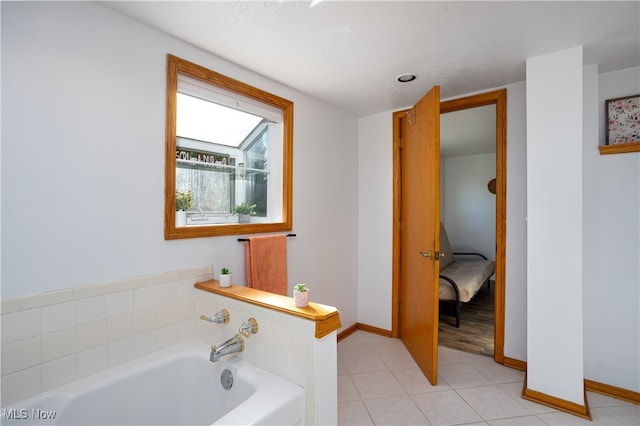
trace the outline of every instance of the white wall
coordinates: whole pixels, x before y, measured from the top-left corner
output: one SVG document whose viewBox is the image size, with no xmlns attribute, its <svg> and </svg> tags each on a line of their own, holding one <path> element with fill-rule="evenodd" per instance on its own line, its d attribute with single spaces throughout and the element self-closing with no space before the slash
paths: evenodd
<svg viewBox="0 0 640 426">
<path fill-rule="evenodd" d="M 640 93 L 640 68 L 636 67 L 616 72 L 601 74 L 593 103 L 597 102 L 598 109 L 590 121 L 596 129 L 583 154 L 584 204 L 583 214 L 584 226 L 584 317 L 585 377 L 591 380 L 640 392 L 640 285 L 640 153 L 630 153 L 611 155 L 600 155 L 596 145 L 605 145 L 605 121 L 604 100 Z"/>
<path fill-rule="evenodd" d="M 94 3 L 12 3 L 2 2 L 2 299 L 209 264 L 229 266 L 240 283 L 244 280 L 244 247 L 233 236 L 172 241 L 163 240 L 165 79 L 166 53 L 171 53 L 294 101 L 295 105 L 293 230 L 299 235 L 289 243 L 289 282 L 306 282 L 313 290 L 313 300 L 338 307 L 345 327 L 356 321 L 357 241 L 357 122 L 353 116 L 119 15 Z"/>
<path fill-rule="evenodd" d="M 496 160 L 495 153 L 448 157 L 444 158 L 445 168 L 441 172 L 441 180 L 444 179 L 444 197 L 441 191 L 441 205 L 444 201 L 444 214 L 441 218 L 454 251 L 459 252 L 476 252 L 484 255 L 491 260 L 495 259 L 495 228 L 496 196 L 488 191 L 487 183 L 496 176 Z"/>
<path fill-rule="evenodd" d="M 527 267 L 527 388 L 581 405 L 584 405 L 583 380 L 582 280 L 582 155 L 583 133 L 583 67 L 582 46 L 555 53 L 527 59 L 527 220 L 528 226 Z"/>
<path fill-rule="evenodd" d="M 393 212 L 392 167 L 393 148 L 392 137 L 392 113 L 385 113 L 362 118 L 358 122 L 359 155 L 358 168 L 359 201 L 358 224 L 358 322 L 391 331 L 392 264 L 392 216 Z"/>
</svg>

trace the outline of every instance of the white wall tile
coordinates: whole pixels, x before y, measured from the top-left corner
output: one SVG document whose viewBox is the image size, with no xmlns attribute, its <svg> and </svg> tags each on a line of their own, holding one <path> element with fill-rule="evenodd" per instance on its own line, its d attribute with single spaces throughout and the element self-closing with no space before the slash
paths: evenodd
<svg viewBox="0 0 640 426">
<path fill-rule="evenodd" d="M 77 350 L 80 352 L 98 346 L 105 345 L 107 342 L 107 319 L 84 324 L 77 327 Z"/>
<path fill-rule="evenodd" d="M 73 300 L 73 293 L 72 289 L 63 289 L 65 290 L 53 291 L 30 296 L 26 296 L 20 299 L 21 307 L 22 310 L 37 308 L 67 302 Z"/>
<path fill-rule="evenodd" d="M 41 368 L 38 364 L 38 366 L 26 369 L 10 374 L 3 375 L 1 382 L 2 405 L 5 406 L 40 393 L 41 389 Z"/>
<path fill-rule="evenodd" d="M 179 341 L 182 341 L 196 337 L 195 336 L 195 332 L 194 321 L 196 320 L 190 319 L 179 321 L 178 325 Z"/>
<path fill-rule="evenodd" d="M 1 339 L 3 344 L 12 342 L 40 335 L 41 331 L 41 313 L 40 309 L 32 309 L 4 314 L 1 317 L 1 325 L 2 335 Z"/>
<path fill-rule="evenodd" d="M 133 314 L 127 314 L 112 318 L 107 319 L 107 337 L 109 342 L 113 342 L 127 338 L 132 337 L 134 333 L 134 323 Z"/>
<path fill-rule="evenodd" d="M 179 299 L 179 291 L 177 282 L 171 282 L 166 284 L 162 284 L 157 287 L 158 295 L 158 303 L 159 305 L 173 302 L 177 302 Z"/>
<path fill-rule="evenodd" d="M 136 310 L 134 313 L 134 333 L 139 334 L 147 332 L 153 330 L 157 328 L 157 310 L 154 306 L 154 308 L 148 308 L 140 311 Z"/>
<path fill-rule="evenodd" d="M 83 299 L 76 301 L 77 311 L 77 324 L 82 324 L 96 321 L 104 319 L 107 317 L 107 297 L 104 295 Z"/>
<path fill-rule="evenodd" d="M 276 349 L 273 349 L 273 354 L 272 369 L 271 371 L 275 374 L 288 380 L 292 380 L 292 373 L 291 366 L 292 362 L 290 353 L 280 351 Z"/>
<path fill-rule="evenodd" d="M 157 332 L 154 328 L 154 330 L 134 336 L 134 356 L 138 358 L 158 350 L 157 339 Z"/>
<path fill-rule="evenodd" d="M 164 327 L 168 325 L 173 324 L 178 322 L 178 302 L 173 302 L 163 305 L 159 305 L 157 309 L 157 320 L 158 318 L 157 327 L 159 328 Z"/>
<path fill-rule="evenodd" d="M 0 308 L 1 313 L 4 314 L 15 312 L 17 312 L 21 310 L 21 298 L 17 298 L 13 299 L 5 299 L 1 301 Z"/>
<path fill-rule="evenodd" d="M 136 311 L 145 309 L 157 306 L 157 290 L 154 286 L 146 287 L 134 290 L 134 309 Z"/>
<path fill-rule="evenodd" d="M 179 320 L 184 320 L 189 319 L 194 317 L 195 313 L 195 305 L 194 300 L 190 299 L 186 300 L 179 301 Z M 198 314 L 198 318 L 199 316 L 201 314 Z"/>
<path fill-rule="evenodd" d="M 78 370 L 78 377 L 85 377 L 108 368 L 108 349 L 106 345 L 102 345 L 86 350 L 78 352 L 77 356 Z"/>
<path fill-rule="evenodd" d="M 76 300 L 98 296 L 103 295 L 107 295 L 113 292 L 113 283 L 104 283 L 102 284 L 98 284 L 79 287 L 73 288 L 73 295 Z"/>
<path fill-rule="evenodd" d="M 114 282 L 114 291 L 118 292 L 121 291 L 134 290 L 138 288 L 147 287 L 150 283 L 150 278 L 146 276 L 141 277 L 133 278 L 132 279 Z"/>
<path fill-rule="evenodd" d="M 44 335 L 41 337 L 42 357 L 42 362 L 46 362 L 74 354 L 77 352 L 76 345 L 76 329 L 73 327 Z"/>
<path fill-rule="evenodd" d="M 76 324 L 76 303 L 72 301 L 70 302 L 66 302 L 43 307 L 41 310 L 41 317 L 42 321 L 41 328 L 41 332 L 44 334 L 63 329 L 75 326 Z"/>
<path fill-rule="evenodd" d="M 174 344 L 178 343 L 178 324 L 177 323 L 164 327 L 157 329 L 158 350 Z"/>
<path fill-rule="evenodd" d="M 113 342 L 108 344 L 108 361 L 110 367 L 124 363 L 134 359 L 134 349 L 133 338 L 129 338 Z"/>
<path fill-rule="evenodd" d="M 42 389 L 45 391 L 64 384 L 74 381 L 77 377 L 77 361 L 76 354 L 58 359 L 42 364 Z"/>
<path fill-rule="evenodd" d="M 289 354 L 291 354 L 291 332 L 293 331 L 286 327 L 273 323 L 272 340 L 273 347 L 282 352 Z"/>
<path fill-rule="evenodd" d="M 2 351 L 2 375 L 12 373 L 26 368 L 33 367 L 41 363 L 41 338 L 38 336 L 3 345 L 1 349 Z"/>
<path fill-rule="evenodd" d="M 108 309 L 107 311 L 108 317 L 114 317 L 122 315 L 133 312 L 133 290 L 126 291 L 121 291 L 110 294 L 107 297 L 107 301 Z"/>
</svg>

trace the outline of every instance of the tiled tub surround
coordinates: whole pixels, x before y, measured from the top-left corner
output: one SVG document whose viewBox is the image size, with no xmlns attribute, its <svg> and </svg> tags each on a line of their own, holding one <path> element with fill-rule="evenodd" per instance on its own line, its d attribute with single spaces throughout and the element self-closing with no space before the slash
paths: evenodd
<svg viewBox="0 0 640 426">
<path fill-rule="evenodd" d="M 337 420 L 337 388 L 336 331 L 315 339 L 315 323 L 292 315 L 194 288 L 194 283 L 207 280 L 212 276 L 213 266 L 207 266 L 109 283 L 80 287 L 2 301 L 1 329 L 2 333 L 2 407 L 75 380 L 143 356 L 179 342 L 195 337 L 209 344 L 219 344 L 236 333 L 242 322 L 251 317 L 258 319 L 259 333 L 245 340 L 245 352 L 236 355 L 306 388 L 306 424 L 326 423 L 335 424 Z M 224 307 L 230 312 L 230 323 L 219 325 L 199 320 L 201 314 L 212 315 Z"/>
<path fill-rule="evenodd" d="M 338 312 L 334 308 L 312 303 L 308 308 L 296 308 L 292 298 L 237 286 L 221 289 L 216 281 L 211 280 L 196 285 L 206 290 L 196 290 L 196 311 L 211 316 L 224 307 L 230 312 L 230 322 L 225 325 L 218 325 L 199 320 L 196 326 L 196 337 L 217 345 L 235 335 L 243 322 L 252 316 L 258 321 L 259 331 L 245 340 L 245 350 L 237 356 L 305 388 L 305 424 L 337 424 L 337 339 L 336 332 L 340 325 Z"/>
<path fill-rule="evenodd" d="M 72 381 L 137 358 L 176 343 L 195 337 L 195 282 L 212 276 L 213 266 L 208 266 L 147 276 L 115 282 L 73 288 L 2 301 L 1 330 L 2 351 L 1 376 L 2 406 L 15 402 Z"/>
</svg>

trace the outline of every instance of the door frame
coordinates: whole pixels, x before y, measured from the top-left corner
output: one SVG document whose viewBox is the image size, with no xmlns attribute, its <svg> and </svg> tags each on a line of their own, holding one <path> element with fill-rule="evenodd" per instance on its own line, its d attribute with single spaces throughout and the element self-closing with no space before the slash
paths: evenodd
<svg viewBox="0 0 640 426">
<path fill-rule="evenodd" d="M 440 102 L 440 114 L 489 105 L 496 105 L 496 240 L 494 331 L 494 360 L 499 363 L 504 364 L 505 299 L 506 228 L 506 134 L 507 114 L 506 110 L 507 92 L 505 88 L 493 91 L 446 101 Z M 399 303 L 400 243 L 400 192 L 401 188 L 399 123 L 400 119 L 410 113 L 410 109 L 393 112 L 393 215 L 392 278 L 392 337 L 398 337 Z"/>
</svg>

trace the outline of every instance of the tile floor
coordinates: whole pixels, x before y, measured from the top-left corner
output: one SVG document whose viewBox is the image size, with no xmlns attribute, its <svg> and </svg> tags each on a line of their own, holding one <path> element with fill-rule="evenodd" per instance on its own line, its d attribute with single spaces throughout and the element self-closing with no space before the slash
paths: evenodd
<svg viewBox="0 0 640 426">
<path fill-rule="evenodd" d="M 357 331 L 338 343 L 338 424 L 343 425 L 585 425 L 640 425 L 640 406 L 635 405 L 594 393 L 587 393 L 592 416 L 592 422 L 520 398 L 525 373 L 496 364 L 491 357 L 462 352 L 444 347 L 439 348 L 439 384 L 433 387 L 423 375 L 400 341 L 361 331 Z"/>
</svg>

